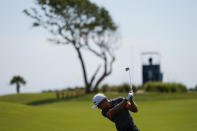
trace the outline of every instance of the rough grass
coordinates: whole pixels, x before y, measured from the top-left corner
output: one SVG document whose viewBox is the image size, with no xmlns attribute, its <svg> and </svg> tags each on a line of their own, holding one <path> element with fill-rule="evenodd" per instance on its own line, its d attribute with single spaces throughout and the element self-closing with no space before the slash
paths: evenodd
<svg viewBox="0 0 197 131">
<path fill-rule="evenodd" d="M 112 131 L 116 130 L 114 124 L 102 116 L 98 109 L 91 109 L 92 104 L 91 99 L 94 94 L 77 97 L 72 98 L 60 101 L 55 100 L 55 94 L 51 93 L 41 93 L 39 94 L 31 94 L 9 95 L 0 97 L 0 130 L 5 131 L 10 131 L 14 130 L 19 131 L 23 130 L 34 131 L 34 130 L 41 131 L 97 131 Z M 197 93 L 175 94 L 159 94 L 155 93 L 153 94 L 144 94 L 135 96 L 135 100 L 139 107 L 139 112 L 135 114 L 132 113 L 135 122 L 138 127 L 143 131 L 186 131 L 192 131 L 197 130 Z M 124 94 L 113 93 L 107 93 L 106 95 L 110 98 L 118 96 L 126 96 L 125 92 Z M 40 104 L 30 104 L 38 102 Z"/>
</svg>

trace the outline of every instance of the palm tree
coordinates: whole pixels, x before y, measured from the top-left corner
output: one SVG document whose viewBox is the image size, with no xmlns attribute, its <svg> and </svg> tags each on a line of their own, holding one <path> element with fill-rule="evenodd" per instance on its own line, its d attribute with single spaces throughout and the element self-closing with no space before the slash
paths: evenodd
<svg viewBox="0 0 197 131">
<path fill-rule="evenodd" d="M 18 75 L 19 76 L 13 76 L 13 77 L 10 82 L 10 85 L 16 84 L 17 95 L 18 94 L 20 93 L 20 88 L 21 84 L 25 85 L 26 83 L 26 81 L 22 78 L 24 77 L 22 77 Z"/>
</svg>

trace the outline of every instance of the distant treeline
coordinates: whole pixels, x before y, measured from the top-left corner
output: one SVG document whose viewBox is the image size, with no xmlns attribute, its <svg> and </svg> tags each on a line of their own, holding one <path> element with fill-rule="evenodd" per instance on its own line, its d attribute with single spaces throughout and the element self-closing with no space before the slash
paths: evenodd
<svg viewBox="0 0 197 131">
<path fill-rule="evenodd" d="M 134 85 L 132 85 L 132 88 L 134 92 L 155 92 L 166 93 L 187 92 L 187 90 L 186 86 L 180 83 L 172 83 L 154 82 L 148 82 L 143 85 L 138 86 Z M 42 91 L 43 93 L 48 92 L 56 92 L 56 95 L 57 99 L 61 99 L 73 97 L 80 96 L 85 94 L 85 88 L 81 87 L 76 87 L 72 88 L 68 88 L 61 90 L 48 90 Z M 111 85 L 105 84 L 101 87 L 94 91 L 94 93 L 97 92 L 104 92 L 102 93 L 109 92 L 120 92 L 118 93 L 128 92 L 131 90 L 130 85 L 126 83 L 124 83 L 120 85 Z"/>
<path fill-rule="evenodd" d="M 129 92 L 131 89 L 130 85 L 126 83 L 125 83 L 121 85 L 112 85 L 112 86 L 105 84 L 99 89 L 99 92 L 105 92 L 103 93 L 108 92 L 121 92 L 119 93 L 124 92 Z M 132 85 L 132 88 L 135 93 L 139 87 L 140 89 L 140 86 Z"/>
<path fill-rule="evenodd" d="M 76 87 L 72 88 L 68 88 L 60 90 L 48 90 L 42 91 L 43 93 L 54 92 L 56 93 L 56 98 L 59 99 L 63 99 L 79 96 L 81 96 L 85 94 L 85 88 L 79 87 Z"/>
<path fill-rule="evenodd" d="M 183 92 L 187 92 L 187 90 L 186 86 L 180 83 L 171 83 L 155 82 L 148 82 L 145 84 L 140 86 L 132 85 L 132 88 L 134 92 L 135 92 L 139 90 L 146 92 L 153 92 L 168 93 Z M 103 92 L 113 91 L 120 92 L 127 92 L 131 89 L 130 88 L 129 84 L 125 84 L 127 83 L 124 84 L 115 86 L 110 86 L 106 84 L 102 86 L 100 90 Z"/>
</svg>

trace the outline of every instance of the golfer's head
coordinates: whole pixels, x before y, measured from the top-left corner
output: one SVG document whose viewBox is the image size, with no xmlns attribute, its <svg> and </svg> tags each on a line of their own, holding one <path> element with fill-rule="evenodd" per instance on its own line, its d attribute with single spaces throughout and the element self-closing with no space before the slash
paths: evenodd
<svg viewBox="0 0 197 131">
<path fill-rule="evenodd" d="M 99 93 L 95 95 L 92 100 L 93 100 L 94 106 L 91 108 L 96 108 L 97 107 L 101 109 L 103 109 L 105 106 L 107 102 L 107 98 L 104 94 L 100 93 Z"/>
</svg>

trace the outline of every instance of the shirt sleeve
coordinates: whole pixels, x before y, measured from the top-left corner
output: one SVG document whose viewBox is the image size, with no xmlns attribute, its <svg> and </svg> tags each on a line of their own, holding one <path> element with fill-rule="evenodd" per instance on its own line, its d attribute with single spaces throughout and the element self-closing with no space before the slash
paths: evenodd
<svg viewBox="0 0 197 131">
<path fill-rule="evenodd" d="M 123 102 L 121 101 L 125 99 L 123 97 L 119 97 L 115 99 L 115 103 L 117 104 L 121 102 Z"/>
<path fill-rule="evenodd" d="M 106 109 L 102 111 L 102 115 L 110 119 L 111 120 L 112 120 L 111 111 L 111 109 Z"/>
<path fill-rule="evenodd" d="M 112 106 L 114 106 L 120 103 L 121 102 L 123 102 L 121 101 L 125 99 L 123 97 L 119 97 L 111 100 L 112 104 Z"/>
<path fill-rule="evenodd" d="M 111 109 L 112 108 L 124 100 L 124 98 L 123 97 L 119 97 L 111 100 L 111 108 L 108 108 L 103 110 L 102 111 L 102 115 L 113 121 L 114 118 L 112 118 L 111 113 Z"/>
<path fill-rule="evenodd" d="M 114 100 L 115 105 L 123 101 L 125 98 L 121 97 L 119 97 L 115 99 Z M 129 109 L 131 104 L 129 101 L 125 106 L 125 109 Z"/>
<path fill-rule="evenodd" d="M 125 106 L 126 109 L 129 109 L 131 105 L 131 103 L 129 101 Z"/>
</svg>

